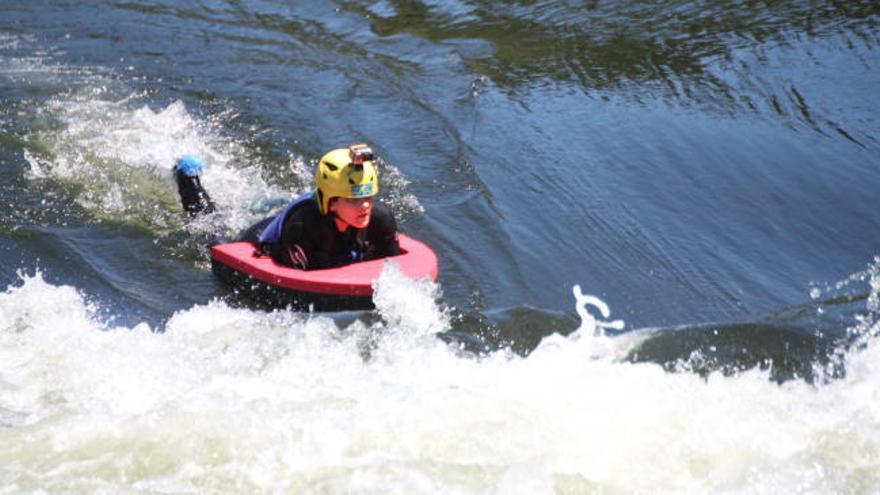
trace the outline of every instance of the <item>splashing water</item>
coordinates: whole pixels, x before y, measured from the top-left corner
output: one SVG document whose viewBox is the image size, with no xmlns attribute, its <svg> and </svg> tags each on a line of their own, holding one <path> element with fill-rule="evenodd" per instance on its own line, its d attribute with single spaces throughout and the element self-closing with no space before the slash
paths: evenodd
<svg viewBox="0 0 880 495">
<path fill-rule="evenodd" d="M 437 301 L 440 296 L 438 285 L 427 279 L 413 280 L 405 276 L 393 259 L 387 259 L 379 278 L 373 283 L 374 293 L 373 299 L 378 313 L 395 329 L 412 335 L 431 336 L 448 328 L 449 316 L 437 306 Z"/>
<path fill-rule="evenodd" d="M 25 153 L 33 179 L 51 178 L 83 186 L 75 201 L 99 219 L 140 222 L 154 229 L 180 228 L 179 203 L 170 168 L 182 154 L 200 155 L 206 163 L 202 178 L 224 215 L 227 230 L 235 231 L 246 227 L 254 218 L 247 207 L 262 197 L 285 194 L 284 190 L 272 188 L 263 181 L 260 168 L 240 142 L 222 136 L 214 124 L 194 119 L 180 100 L 158 110 L 135 104 L 139 97 L 135 94 L 117 101 L 104 100 L 99 89 L 84 94 L 55 98 L 46 105 L 44 113 L 57 123 L 52 128 L 35 132 L 30 139 L 33 149 L 48 149 L 49 153 L 30 151 Z"/>
<path fill-rule="evenodd" d="M 9 78 L 18 73 L 33 79 L 44 73 L 59 79 L 63 89 L 34 108 L 19 112 L 29 123 L 22 155 L 30 167 L 27 176 L 31 181 L 48 183 L 48 196 L 54 196 L 59 185 L 71 195 L 63 194 L 64 200 L 44 200 L 39 207 L 44 214 L 22 212 L 22 219 L 43 224 L 46 218 L 59 217 L 69 209 L 69 199 L 85 210 L 87 215 L 99 222 L 129 223 L 146 229 L 161 237 L 184 231 L 194 238 L 229 238 L 313 187 L 313 167 L 302 157 L 289 153 L 287 164 L 292 174 L 279 174 L 293 183 L 278 185 L 267 182 L 266 177 L 279 177 L 274 169 L 286 164 L 267 163 L 256 151 L 259 145 L 252 134 L 236 137 L 231 125 L 240 115 L 231 108 L 213 115 L 197 116 L 180 100 L 157 105 L 153 89 L 131 89 L 132 82 L 109 69 L 100 67 L 69 67 L 55 61 L 50 50 L 37 57 L 0 56 L 9 71 L 0 71 Z M 191 221 L 183 217 L 171 169 L 176 160 L 184 154 L 199 155 L 207 165 L 202 174 L 202 182 L 218 206 L 218 213 Z M 400 218 L 425 210 L 407 188 L 409 182 L 398 168 L 378 160 L 383 176 L 383 201 L 391 206 Z M 8 49 L 36 42 L 32 36 L 2 36 L 0 46 Z"/>
<path fill-rule="evenodd" d="M 605 321 L 597 321 L 594 316 L 588 312 L 586 308 L 590 306 L 597 308 L 604 319 L 610 317 L 610 309 L 606 303 L 597 297 L 583 294 L 580 285 L 574 285 L 572 290 L 576 300 L 576 311 L 581 320 L 581 324 L 577 331 L 583 334 L 589 334 L 595 336 L 605 336 L 605 329 L 623 330 L 625 325 L 623 320 Z"/>
<path fill-rule="evenodd" d="M 100 220 L 136 222 L 162 234 L 183 228 L 198 232 L 220 229 L 224 235 L 232 235 L 311 188 L 313 171 L 304 159 L 291 155 L 289 164 L 296 184 L 281 187 L 268 184 L 263 178 L 264 164 L 241 142 L 223 134 L 223 115 L 201 121 L 190 114 L 183 102 L 177 101 L 157 110 L 136 103 L 147 95 L 133 94 L 119 100 L 107 100 L 106 90 L 98 88 L 77 95 L 53 98 L 40 112 L 53 123 L 48 129 L 36 131 L 30 137 L 31 149 L 24 150 L 24 157 L 30 165 L 30 179 L 54 179 L 80 187 L 76 202 Z M 223 214 L 218 225 L 217 218 L 181 224 L 180 207 L 171 170 L 177 159 L 186 153 L 200 156 L 207 163 L 200 178 Z M 380 161 L 383 174 L 384 201 L 401 215 L 425 211 L 416 198 L 406 190 L 408 181 L 397 168 Z"/>
<path fill-rule="evenodd" d="M 880 334 L 880 257 L 875 257 L 866 269 L 855 273 L 838 282 L 821 286 L 815 286 L 810 289 L 809 295 L 816 305 L 817 312 L 824 313 L 826 307 L 842 303 L 850 303 L 865 300 L 865 311 L 855 315 L 857 323 L 848 329 L 848 334 L 856 347 L 868 345 L 872 341 Z"/>
<path fill-rule="evenodd" d="M 582 339 L 548 338 L 527 358 L 500 351 L 477 359 L 464 359 L 430 334 L 449 325 L 444 312 L 434 303 L 438 288 L 430 283 L 403 280 L 390 264 L 377 284 L 376 302 L 383 321 L 338 327 L 330 318 L 282 311 L 266 312 L 232 308 L 218 301 L 177 312 L 157 334 L 145 324 L 117 328 L 97 318 L 98 309 L 73 288 L 46 283 L 38 273 L 0 294 L 0 483 L 12 492 L 54 491 L 251 491 L 318 492 L 373 491 L 408 493 L 700 492 L 799 493 L 872 492 L 880 488 L 880 365 L 880 347 L 872 344 L 851 355 L 847 378 L 819 387 L 795 380 L 778 386 L 760 369 L 731 376 L 667 373 L 659 365 L 592 358 Z"/>
</svg>

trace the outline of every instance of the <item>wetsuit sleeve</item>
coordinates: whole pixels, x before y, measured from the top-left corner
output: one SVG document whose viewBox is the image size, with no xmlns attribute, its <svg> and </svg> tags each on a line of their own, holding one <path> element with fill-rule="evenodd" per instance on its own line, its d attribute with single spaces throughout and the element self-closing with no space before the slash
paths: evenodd
<svg viewBox="0 0 880 495">
<path fill-rule="evenodd" d="M 374 252 L 369 254 L 371 259 L 398 255 L 401 253 L 399 243 L 396 219 L 390 209 L 383 205 L 374 209 L 373 216 L 370 227 L 370 239 L 375 248 Z"/>
<path fill-rule="evenodd" d="M 269 245 L 269 254 L 275 261 L 282 265 L 302 269 L 309 269 L 309 252 L 305 244 L 304 223 L 301 217 L 294 214 L 285 223 L 282 230 L 281 242 L 277 242 Z"/>
</svg>

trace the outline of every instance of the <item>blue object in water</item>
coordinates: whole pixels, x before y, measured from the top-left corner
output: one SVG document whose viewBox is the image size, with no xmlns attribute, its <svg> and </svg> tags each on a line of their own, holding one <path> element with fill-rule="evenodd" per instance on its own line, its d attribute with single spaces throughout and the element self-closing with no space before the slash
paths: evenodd
<svg viewBox="0 0 880 495">
<path fill-rule="evenodd" d="M 185 175 L 191 177 L 198 176 L 200 171 L 204 166 L 204 165 L 201 159 L 192 155 L 186 155 L 179 159 L 175 168 L 176 170 L 181 172 Z"/>
<path fill-rule="evenodd" d="M 290 199 L 286 197 L 272 197 L 270 198 L 260 198 L 250 209 L 251 213 L 260 214 L 265 214 L 270 212 L 270 211 L 280 207 L 285 206 L 290 202 Z"/>
</svg>

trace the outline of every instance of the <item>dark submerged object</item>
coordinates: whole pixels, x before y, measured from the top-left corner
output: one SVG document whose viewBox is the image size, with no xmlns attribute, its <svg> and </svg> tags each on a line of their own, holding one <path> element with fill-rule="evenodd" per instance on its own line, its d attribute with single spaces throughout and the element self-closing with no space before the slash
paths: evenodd
<svg viewBox="0 0 880 495">
<path fill-rule="evenodd" d="M 215 205 L 202 185 L 198 174 L 204 166 L 201 160 L 194 156 L 183 156 L 173 168 L 179 194 L 184 210 L 191 216 L 195 216 L 202 213 L 211 213 L 215 211 Z"/>
</svg>

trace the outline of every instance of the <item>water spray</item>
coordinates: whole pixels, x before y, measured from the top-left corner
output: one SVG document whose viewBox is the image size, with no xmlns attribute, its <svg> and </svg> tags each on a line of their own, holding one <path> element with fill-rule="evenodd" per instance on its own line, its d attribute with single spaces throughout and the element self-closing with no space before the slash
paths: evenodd
<svg viewBox="0 0 880 495">
<path fill-rule="evenodd" d="M 581 324 L 577 331 L 582 334 L 589 333 L 597 337 L 605 336 L 605 329 L 624 330 L 625 324 L 623 320 L 603 321 L 598 321 L 585 307 L 590 306 L 597 308 L 603 318 L 607 319 L 610 315 L 610 307 L 603 301 L 595 296 L 583 294 L 580 284 L 573 285 L 573 293 L 576 299 L 576 311 L 581 319 Z"/>
</svg>

